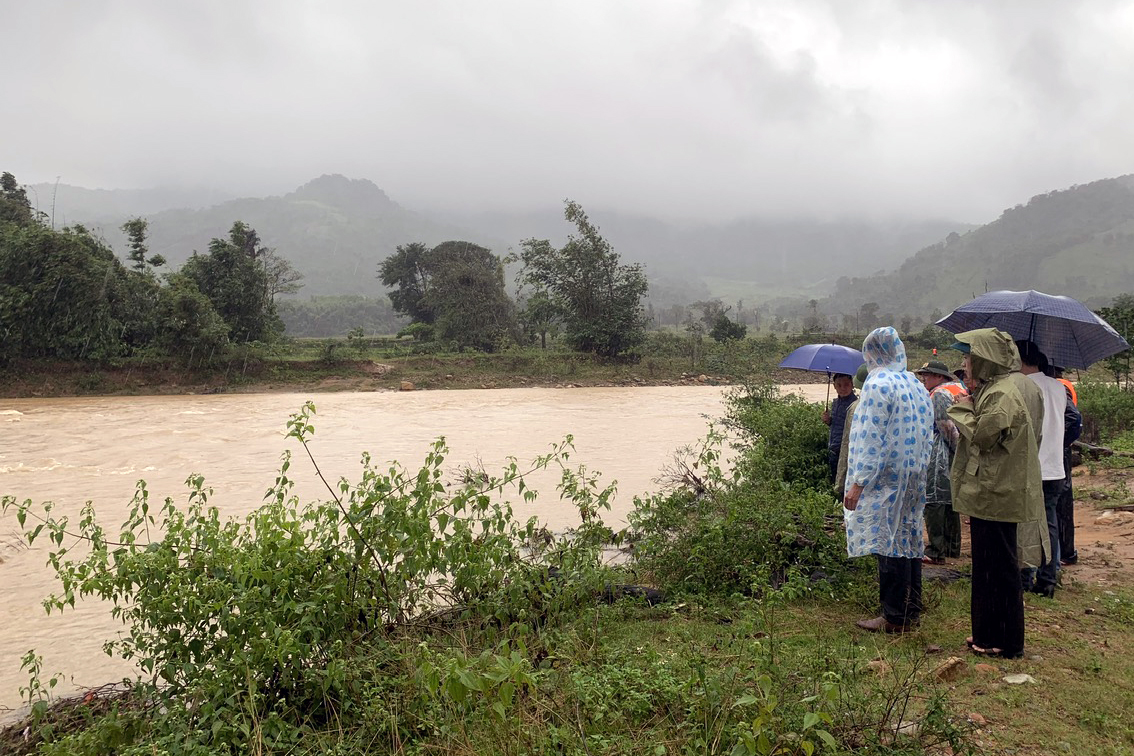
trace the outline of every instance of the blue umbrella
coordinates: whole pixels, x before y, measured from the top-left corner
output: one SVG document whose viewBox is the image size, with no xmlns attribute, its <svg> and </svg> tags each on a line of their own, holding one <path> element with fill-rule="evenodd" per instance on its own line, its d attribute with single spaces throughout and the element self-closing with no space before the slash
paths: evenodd
<svg viewBox="0 0 1134 756">
<path fill-rule="evenodd" d="M 788 355 L 778 366 L 805 370 L 816 372 L 854 374 L 865 359 L 859 350 L 835 344 L 809 344 L 798 348 Z"/>
<path fill-rule="evenodd" d="M 865 361 L 860 350 L 835 344 L 809 344 L 798 348 L 791 353 L 780 363 L 779 367 L 799 369 L 815 372 L 825 372 L 830 379 L 831 374 L 838 373 L 853 375 Z M 830 387 L 828 383 L 828 400 Z"/>
<path fill-rule="evenodd" d="M 1008 333 L 1016 340 L 1029 340 L 1035 343 L 1053 365 L 1070 368 L 1085 368 L 1095 362 L 1130 348 L 1128 343 L 1109 324 L 1078 301 L 1069 297 L 1051 295 L 1032 290 L 1023 292 L 1009 291 L 989 292 L 956 309 L 948 316 L 938 321 L 937 325 L 953 333 L 959 333 L 979 328 L 994 327 Z"/>
</svg>

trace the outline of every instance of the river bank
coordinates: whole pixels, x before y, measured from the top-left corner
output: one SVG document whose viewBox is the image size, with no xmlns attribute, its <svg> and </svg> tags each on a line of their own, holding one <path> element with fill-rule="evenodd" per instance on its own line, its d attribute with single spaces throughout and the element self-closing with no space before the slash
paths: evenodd
<svg viewBox="0 0 1134 756">
<path fill-rule="evenodd" d="M 84 363 L 48 362 L 20 362 L 0 372 L 0 398 L 40 398 L 90 396 L 141 396 L 307 392 L 492 389 L 537 387 L 546 388 L 731 385 L 753 376 L 779 384 L 824 383 L 826 375 L 754 364 L 692 367 L 689 361 L 647 358 L 634 363 L 605 362 L 588 355 L 568 354 L 540 355 L 526 353 L 514 354 L 439 355 L 398 357 L 390 359 L 343 359 L 332 362 L 298 359 L 262 359 L 236 360 L 210 368 L 187 368 L 172 364 L 143 362 L 95 366 Z"/>
</svg>

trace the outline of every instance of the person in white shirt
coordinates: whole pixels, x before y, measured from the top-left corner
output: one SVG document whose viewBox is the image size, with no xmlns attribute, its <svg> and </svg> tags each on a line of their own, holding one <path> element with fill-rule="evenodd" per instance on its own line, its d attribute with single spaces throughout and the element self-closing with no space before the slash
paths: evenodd
<svg viewBox="0 0 1134 756">
<path fill-rule="evenodd" d="M 1064 451 L 1064 420 L 1068 395 L 1063 384 L 1043 373 L 1048 364 L 1047 358 L 1032 341 L 1016 341 L 1021 361 L 1020 372 L 1030 378 L 1042 391 L 1044 403 L 1042 433 L 1039 451 L 1045 509 L 1051 548 L 1039 570 L 1023 570 L 1023 589 L 1051 598 L 1054 598 L 1060 561 L 1058 504 L 1065 486 Z"/>
</svg>

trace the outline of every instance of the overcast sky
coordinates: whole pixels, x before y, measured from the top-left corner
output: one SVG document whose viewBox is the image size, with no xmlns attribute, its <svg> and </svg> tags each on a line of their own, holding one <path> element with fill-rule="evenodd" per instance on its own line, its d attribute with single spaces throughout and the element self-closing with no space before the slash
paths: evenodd
<svg viewBox="0 0 1134 756">
<path fill-rule="evenodd" d="M 725 0 L 307 0 L 0 0 L 5 65 L 0 69 L 0 166 L 26 184 L 48 180 L 101 189 L 193 184 L 253 195 L 284 193 L 325 172 L 370 179 L 408 207 L 477 210 L 556 206 L 568 196 L 588 207 L 693 219 L 745 216 L 932 217 L 981 223 L 1040 192 L 1134 171 L 1134 3 L 1101 1 L 863 0 L 732 2 Z"/>
</svg>

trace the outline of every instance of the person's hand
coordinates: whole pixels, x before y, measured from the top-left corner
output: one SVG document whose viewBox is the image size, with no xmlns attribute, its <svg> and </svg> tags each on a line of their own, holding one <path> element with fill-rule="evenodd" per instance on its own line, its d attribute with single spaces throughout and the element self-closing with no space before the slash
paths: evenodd
<svg viewBox="0 0 1134 756">
<path fill-rule="evenodd" d="M 831 414 L 829 409 L 825 409 L 822 414 L 822 421 L 827 425 L 831 425 Z"/>
<path fill-rule="evenodd" d="M 963 405 L 972 405 L 973 401 L 971 395 L 966 394 L 958 397 L 955 399 L 954 404 Z"/>
<path fill-rule="evenodd" d="M 850 511 L 856 510 L 863 488 L 860 484 L 853 484 L 844 496 L 843 504 L 844 508 Z"/>
</svg>

